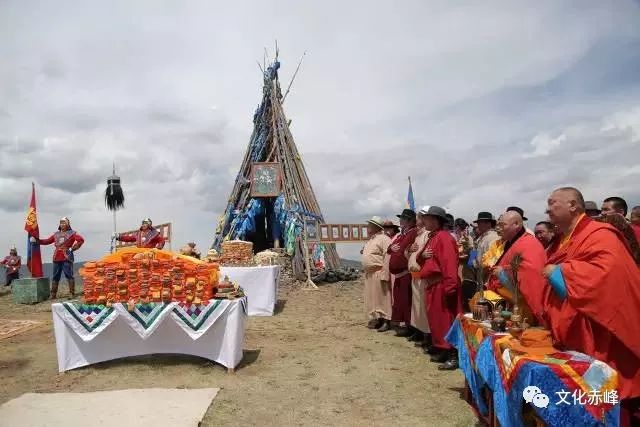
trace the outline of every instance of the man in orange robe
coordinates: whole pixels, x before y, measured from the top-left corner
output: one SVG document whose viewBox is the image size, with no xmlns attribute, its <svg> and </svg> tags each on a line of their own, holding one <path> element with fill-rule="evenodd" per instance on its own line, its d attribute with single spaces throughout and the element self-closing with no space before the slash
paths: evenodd
<svg viewBox="0 0 640 427">
<path fill-rule="evenodd" d="M 521 314 L 527 319 L 529 324 L 536 322 L 525 298 L 522 297 L 522 287 L 544 288 L 546 279 L 540 274 L 546 263 L 546 253 L 541 243 L 532 235 L 526 232 L 521 215 L 516 211 L 506 211 L 500 218 L 498 222 L 502 237 L 505 242 L 503 253 L 492 269 L 492 274 L 488 283 L 487 288 L 499 294 L 513 305 L 514 301 L 513 273 L 510 266 L 513 259 L 519 253 L 522 258 L 517 274 L 521 296 L 518 302 Z"/>
<path fill-rule="evenodd" d="M 548 212 L 551 222 L 558 227 L 559 234 L 548 250 L 548 260 L 544 272 L 548 283 L 543 288 L 523 287 L 522 291 L 534 312 L 543 319 L 551 331 L 556 343 L 565 348 L 585 353 L 608 364 L 619 372 L 618 396 L 622 401 L 622 425 L 631 425 L 632 412 L 637 411 L 640 394 L 640 336 L 636 328 L 640 323 L 640 271 L 634 262 L 622 234 L 609 224 L 594 221 L 585 215 L 585 204 L 582 194 L 575 188 L 566 187 L 553 191 L 548 200 Z"/>
<path fill-rule="evenodd" d="M 432 356 L 431 361 L 444 364 L 438 368 L 442 370 L 455 370 L 458 366 L 458 359 L 456 350 L 446 341 L 445 337 L 452 325 L 457 315 L 462 312 L 462 292 L 460 278 L 458 274 L 458 246 L 454 237 L 444 228 L 448 221 L 445 210 L 436 206 L 430 206 L 423 218 L 424 227 L 429 233 L 428 241 L 424 249 L 419 252 L 417 256 L 425 259 L 419 276 L 426 282 L 425 299 L 427 316 L 432 338 L 432 348 L 440 351 Z"/>
</svg>

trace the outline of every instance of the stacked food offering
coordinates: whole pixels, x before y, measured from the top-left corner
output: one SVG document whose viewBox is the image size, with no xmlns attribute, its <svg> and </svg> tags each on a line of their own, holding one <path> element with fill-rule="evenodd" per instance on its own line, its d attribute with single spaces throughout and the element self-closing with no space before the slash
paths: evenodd
<svg viewBox="0 0 640 427">
<path fill-rule="evenodd" d="M 238 284 L 229 280 L 228 276 L 225 276 L 223 280 L 219 283 L 216 289 L 215 299 L 232 299 L 244 296 L 243 290 L 238 286 Z"/>
<path fill-rule="evenodd" d="M 252 264 L 253 260 L 253 243 L 239 240 L 225 241 L 221 244 L 222 254 L 220 260 L 222 265 L 229 266 L 248 266 Z"/>
<path fill-rule="evenodd" d="M 83 294 L 85 303 L 109 305 L 118 302 L 138 303 L 161 302 L 181 302 L 191 304 L 198 304 L 213 298 L 218 291 L 219 267 L 218 263 L 207 263 L 188 256 L 176 255 L 170 252 L 154 249 L 126 248 L 113 254 L 108 255 L 96 262 L 87 262 L 80 271 L 84 286 Z"/>
</svg>

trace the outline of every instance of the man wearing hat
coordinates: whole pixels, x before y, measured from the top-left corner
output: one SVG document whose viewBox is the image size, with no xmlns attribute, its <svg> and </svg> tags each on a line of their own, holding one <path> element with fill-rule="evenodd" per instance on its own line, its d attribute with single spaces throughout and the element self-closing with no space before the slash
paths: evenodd
<svg viewBox="0 0 640 427">
<path fill-rule="evenodd" d="M 383 223 L 383 225 L 384 233 L 392 239 L 400 232 L 400 227 L 392 221 L 388 220 Z"/>
<path fill-rule="evenodd" d="M 586 201 L 585 204 L 585 210 L 586 216 L 587 216 L 591 218 L 596 218 L 600 217 L 601 213 L 601 211 L 598 207 L 595 201 Z"/>
<path fill-rule="evenodd" d="M 10 254 L 1 261 L 0 260 L 0 264 L 5 266 L 6 270 L 6 277 L 5 286 L 9 286 L 13 280 L 19 279 L 19 272 L 21 265 L 21 259 L 18 255 L 17 250 L 14 245 L 10 250 Z"/>
<path fill-rule="evenodd" d="M 51 299 L 56 299 L 60 279 L 63 273 L 67 280 L 69 288 L 70 297 L 75 297 L 75 285 L 73 269 L 74 259 L 74 252 L 80 248 L 84 242 L 84 238 L 71 228 L 70 221 L 67 217 L 62 217 L 59 222 L 58 231 L 48 238 L 44 239 L 30 238 L 30 242 L 42 245 L 54 244 L 53 263 L 53 272 L 51 288 Z"/>
<path fill-rule="evenodd" d="M 495 229 L 496 224 L 497 222 L 493 215 L 489 212 L 479 212 L 477 218 L 474 222 L 477 226 L 478 232 L 476 247 L 476 259 L 474 262 L 474 266 L 481 277 L 480 279 L 484 282 L 485 277 L 482 268 L 482 261 L 483 257 L 493 242 L 494 242 L 500 238 Z"/>
<path fill-rule="evenodd" d="M 388 249 L 389 259 L 389 267 L 390 273 L 394 275 L 393 284 L 393 288 L 392 321 L 404 325 L 397 330 L 397 336 L 406 337 L 412 335 L 409 327 L 411 320 L 412 281 L 410 273 L 408 269 L 408 250 L 414 242 L 417 234 L 416 221 L 416 215 L 414 211 L 410 209 L 404 209 L 402 213 L 397 216 L 400 220 L 401 232 L 395 236 Z"/>
<path fill-rule="evenodd" d="M 389 324 L 391 315 L 391 287 L 389 281 L 389 275 L 385 268 L 385 258 L 391 239 L 384 233 L 382 218 L 375 216 L 367 222 L 367 227 L 369 239 L 366 243 L 362 251 L 362 266 L 365 274 L 364 281 L 364 299 L 365 309 L 369 319 L 367 327 L 371 329 L 379 329 L 390 330 Z"/>
<path fill-rule="evenodd" d="M 158 230 L 152 226 L 152 222 L 150 218 L 146 218 L 142 222 L 140 229 L 133 235 L 129 235 L 114 233 L 113 236 L 116 240 L 123 242 L 135 242 L 138 248 L 152 248 L 161 249 L 164 247 L 165 241 L 159 230 Z"/>
<path fill-rule="evenodd" d="M 426 230 L 430 233 L 427 245 L 418 253 L 418 257 L 425 258 L 420 274 L 426 285 L 426 311 L 431 332 L 432 346 L 430 353 L 434 353 L 431 359 L 433 362 L 442 363 L 439 370 L 453 370 L 458 368 L 458 359 L 456 350 L 446 341 L 445 337 L 452 325 L 457 315 L 462 312 L 462 293 L 460 279 L 458 275 L 458 248 L 455 240 L 445 228 L 448 221 L 445 210 L 437 206 L 430 206 L 423 218 Z"/>
<path fill-rule="evenodd" d="M 424 248 L 428 241 L 429 233 L 424 226 L 424 218 L 430 206 L 424 206 L 419 211 L 417 215 L 417 234 L 414 243 L 409 250 L 409 261 L 408 265 L 412 278 L 412 288 L 411 321 L 410 323 L 413 333 L 408 340 L 416 342 L 416 346 L 427 347 L 431 345 L 431 336 L 426 312 L 424 283 L 420 276 L 420 271 L 424 262 L 424 257 L 417 258 L 418 252 Z"/>
</svg>

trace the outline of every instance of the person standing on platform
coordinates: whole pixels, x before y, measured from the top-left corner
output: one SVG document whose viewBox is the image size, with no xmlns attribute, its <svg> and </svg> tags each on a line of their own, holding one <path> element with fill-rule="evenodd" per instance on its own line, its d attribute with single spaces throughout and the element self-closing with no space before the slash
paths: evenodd
<svg viewBox="0 0 640 427">
<path fill-rule="evenodd" d="M 10 286 L 13 280 L 19 279 L 19 272 L 21 265 L 21 258 L 18 256 L 17 249 L 14 247 L 10 249 L 10 254 L 1 261 L 0 262 L 6 269 L 6 277 L 5 286 Z"/>
<path fill-rule="evenodd" d="M 430 233 L 426 247 L 417 254 L 424 259 L 420 275 L 426 285 L 426 311 L 432 338 L 432 362 L 441 363 L 440 370 L 454 370 L 458 368 L 458 358 L 456 349 L 448 343 L 445 338 L 457 315 L 462 312 L 462 293 L 460 279 L 458 275 L 458 251 L 457 242 L 445 228 L 448 219 L 443 208 L 432 205 L 424 216 L 425 229 Z"/>
<path fill-rule="evenodd" d="M 54 244 L 53 263 L 53 274 L 51 288 L 51 299 L 56 299 L 57 295 L 59 282 L 63 273 L 67 280 L 69 288 L 70 298 L 75 297 L 75 283 L 73 270 L 74 260 L 74 252 L 78 250 L 84 243 L 84 238 L 71 228 L 70 221 L 66 216 L 60 219 L 58 231 L 48 238 L 44 239 L 30 238 L 30 242 L 42 245 Z"/>
<path fill-rule="evenodd" d="M 377 329 L 385 327 L 388 331 L 391 314 L 391 289 L 388 272 L 385 268 L 384 262 L 386 253 L 391 240 L 383 231 L 383 223 L 380 217 L 375 216 L 367 222 L 367 227 L 369 239 L 365 245 L 362 254 L 362 266 L 365 274 L 364 283 L 364 299 L 365 309 L 369 319 L 367 326 L 370 329 Z"/>
<path fill-rule="evenodd" d="M 640 325 L 640 272 L 633 259 L 623 235 L 611 225 L 593 220 L 586 216 L 584 199 L 579 190 L 570 187 L 556 189 L 549 197 L 547 212 L 552 223 L 558 227 L 559 233 L 547 253 L 548 257 L 544 272 L 546 279 L 544 288 L 522 286 L 521 292 L 536 315 L 544 320 L 557 344 L 567 349 L 584 353 L 607 364 L 618 371 L 618 396 L 621 400 L 621 425 L 638 425 L 640 418 L 630 421 L 640 408 L 640 340 L 635 326 Z"/>
<path fill-rule="evenodd" d="M 413 333 L 409 338 L 410 341 L 416 342 L 416 346 L 427 347 L 431 345 L 431 336 L 426 313 L 424 284 L 420 276 L 420 271 L 424 260 L 423 258 L 417 259 L 418 252 L 424 248 L 428 241 L 429 233 L 424 226 L 424 216 L 427 212 L 430 206 L 425 206 L 417 213 L 417 234 L 414 243 L 409 250 L 409 260 L 408 264 L 412 279 L 411 326 Z"/>
<path fill-rule="evenodd" d="M 402 337 L 407 337 L 412 334 L 409 328 L 411 320 L 411 299 L 412 301 L 411 275 L 408 269 L 408 250 L 414 242 L 417 233 L 416 222 L 416 215 L 414 211 L 410 209 L 405 209 L 398 217 L 400 220 L 401 232 L 395 236 L 388 249 L 389 259 L 389 272 L 394 275 L 393 288 L 392 322 L 398 325 L 396 335 Z"/>
<path fill-rule="evenodd" d="M 142 222 L 140 229 L 133 235 L 125 235 L 117 233 L 112 234 L 117 241 L 135 243 L 138 248 L 150 248 L 161 249 L 164 247 L 165 241 L 159 230 L 158 230 L 152 226 L 152 222 L 150 218 L 146 218 Z"/>
</svg>

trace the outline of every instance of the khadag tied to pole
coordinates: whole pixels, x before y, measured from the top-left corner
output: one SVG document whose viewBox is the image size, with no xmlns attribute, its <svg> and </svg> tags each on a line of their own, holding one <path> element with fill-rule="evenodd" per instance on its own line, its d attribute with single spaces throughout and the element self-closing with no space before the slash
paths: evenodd
<svg viewBox="0 0 640 427">
<path fill-rule="evenodd" d="M 33 278 L 38 278 L 43 277 L 43 269 L 40 249 L 40 245 L 35 243 L 31 243 L 30 238 L 31 237 L 39 238 L 39 230 L 37 218 L 36 199 L 35 190 L 35 186 L 32 182 L 32 193 L 30 205 L 28 210 L 24 228 L 27 233 L 27 266 Z"/>
</svg>

